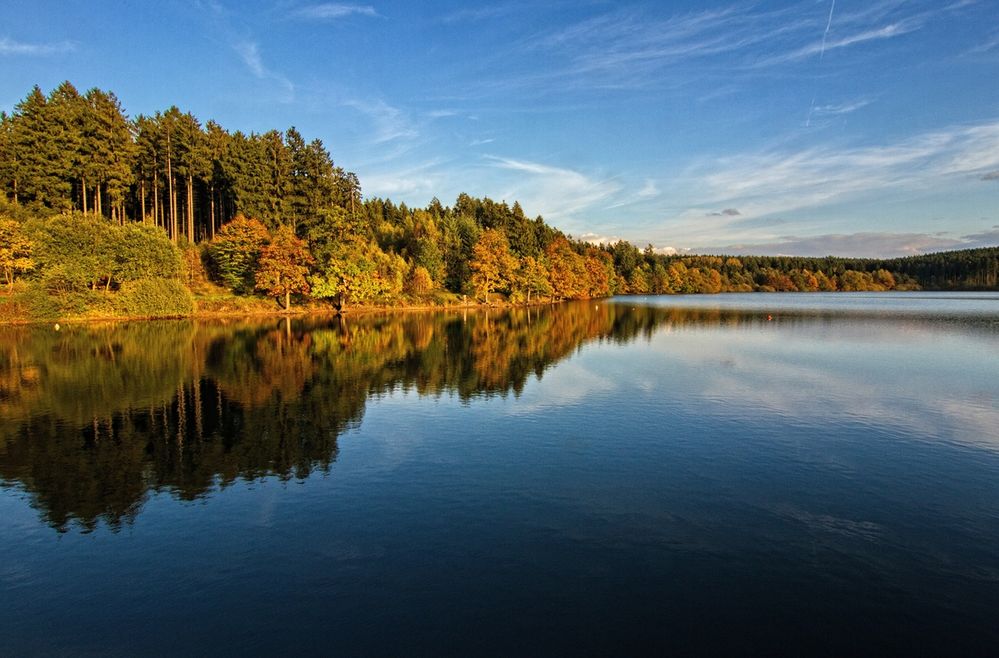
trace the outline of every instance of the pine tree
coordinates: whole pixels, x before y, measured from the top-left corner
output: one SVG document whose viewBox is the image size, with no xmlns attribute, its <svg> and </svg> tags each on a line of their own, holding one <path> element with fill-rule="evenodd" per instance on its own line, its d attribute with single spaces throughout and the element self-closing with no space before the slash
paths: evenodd
<svg viewBox="0 0 999 658">
<path fill-rule="evenodd" d="M 63 176 L 68 168 L 67 154 L 59 151 L 58 143 L 53 137 L 52 123 L 47 100 L 39 87 L 35 86 L 25 99 L 16 105 L 11 138 L 14 163 L 14 179 L 16 183 L 15 202 L 23 202 L 29 205 L 65 209 L 70 190 L 70 186 Z"/>
<path fill-rule="evenodd" d="M 86 96 L 87 110 L 84 122 L 84 150 L 87 156 L 87 170 L 95 188 L 95 212 L 109 216 L 120 224 L 125 220 L 125 198 L 135 178 L 132 166 L 137 150 L 131 125 L 123 113 L 120 103 L 113 93 L 104 92 L 98 89 L 91 89 Z M 107 212 L 103 211 L 105 197 L 108 204 Z"/>
</svg>

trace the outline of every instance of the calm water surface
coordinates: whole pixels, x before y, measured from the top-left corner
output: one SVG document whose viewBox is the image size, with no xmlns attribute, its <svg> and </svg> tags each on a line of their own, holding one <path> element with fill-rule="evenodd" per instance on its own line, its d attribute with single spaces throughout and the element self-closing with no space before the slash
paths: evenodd
<svg viewBox="0 0 999 658">
<path fill-rule="evenodd" d="M 996 655 L 999 640 L 999 295 L 922 293 L 621 298 L 526 311 L 254 322 L 165 322 L 0 330 L 0 655 L 212 653 L 599 655 L 638 653 Z"/>
</svg>

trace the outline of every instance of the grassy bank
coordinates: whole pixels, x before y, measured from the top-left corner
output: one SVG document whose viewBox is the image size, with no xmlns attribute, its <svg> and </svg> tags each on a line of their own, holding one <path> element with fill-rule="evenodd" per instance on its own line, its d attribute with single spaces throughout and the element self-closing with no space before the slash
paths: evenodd
<svg viewBox="0 0 999 658">
<path fill-rule="evenodd" d="M 339 312 L 331 303 L 317 300 L 296 300 L 287 311 L 276 298 L 259 295 L 236 295 L 222 288 L 201 286 L 199 291 L 194 293 L 178 282 L 159 282 L 164 288 L 157 291 L 146 285 L 131 287 L 118 291 L 86 290 L 63 294 L 50 294 L 30 283 L 20 283 L 0 294 L 0 324 L 27 324 L 31 323 L 153 319 L 191 317 L 236 317 L 274 315 L 331 315 Z M 352 314 L 401 310 L 428 310 L 483 306 L 460 295 L 440 292 L 428 295 L 404 297 L 348 306 L 344 311 Z M 506 305 L 506 300 L 497 295 L 492 301 L 493 305 Z"/>
</svg>

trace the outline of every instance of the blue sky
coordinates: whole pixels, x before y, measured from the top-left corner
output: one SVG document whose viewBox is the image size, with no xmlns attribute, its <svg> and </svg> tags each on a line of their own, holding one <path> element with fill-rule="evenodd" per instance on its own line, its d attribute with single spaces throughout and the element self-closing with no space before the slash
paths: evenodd
<svg viewBox="0 0 999 658">
<path fill-rule="evenodd" d="M 574 236 L 598 241 L 622 238 L 658 249 L 737 253 L 884 256 L 999 244 L 999 0 L 805 0 L 801 2 L 380 2 L 353 4 L 279 0 L 261 1 L 59 2 L 7 0 L 0 30 L 0 109 L 10 110 L 37 83 L 47 92 L 66 78 L 82 90 L 95 86 L 116 92 L 131 116 L 176 106 L 245 133 L 296 126 L 307 138 L 322 138 L 337 163 L 358 173 L 365 194 L 423 206 L 435 195 L 449 205 L 461 191 L 520 204 Z"/>
</svg>

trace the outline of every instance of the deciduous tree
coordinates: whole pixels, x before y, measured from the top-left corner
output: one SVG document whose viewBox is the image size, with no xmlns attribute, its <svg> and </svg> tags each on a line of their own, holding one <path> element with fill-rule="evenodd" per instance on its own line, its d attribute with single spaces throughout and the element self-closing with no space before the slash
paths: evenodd
<svg viewBox="0 0 999 658">
<path fill-rule="evenodd" d="M 34 268 L 35 263 L 32 257 L 32 244 L 23 231 L 20 223 L 5 217 L 0 217 L 0 269 L 12 292 L 16 274 L 27 272 Z"/>
<path fill-rule="evenodd" d="M 237 292 L 249 292 L 255 287 L 255 273 L 262 249 L 270 241 L 270 236 L 265 226 L 258 220 L 237 215 L 232 221 L 222 226 L 209 248 L 209 253 L 217 274 L 223 283 Z"/>
<path fill-rule="evenodd" d="M 309 284 L 307 278 L 309 271 L 309 266 L 313 264 L 314 260 L 306 242 L 296 237 L 292 228 L 287 226 L 282 226 L 277 229 L 271 242 L 262 249 L 256 274 L 256 288 L 275 296 L 284 296 L 284 310 L 290 310 L 290 297 L 292 293 L 309 293 Z"/>
<path fill-rule="evenodd" d="M 483 232 L 473 248 L 473 257 L 469 265 L 472 271 L 471 281 L 477 296 L 481 296 L 484 302 L 488 302 L 489 294 L 499 288 L 508 287 L 513 279 L 515 270 L 517 266 L 517 260 L 510 252 L 508 241 L 502 231 L 495 229 L 488 229 Z"/>
</svg>

